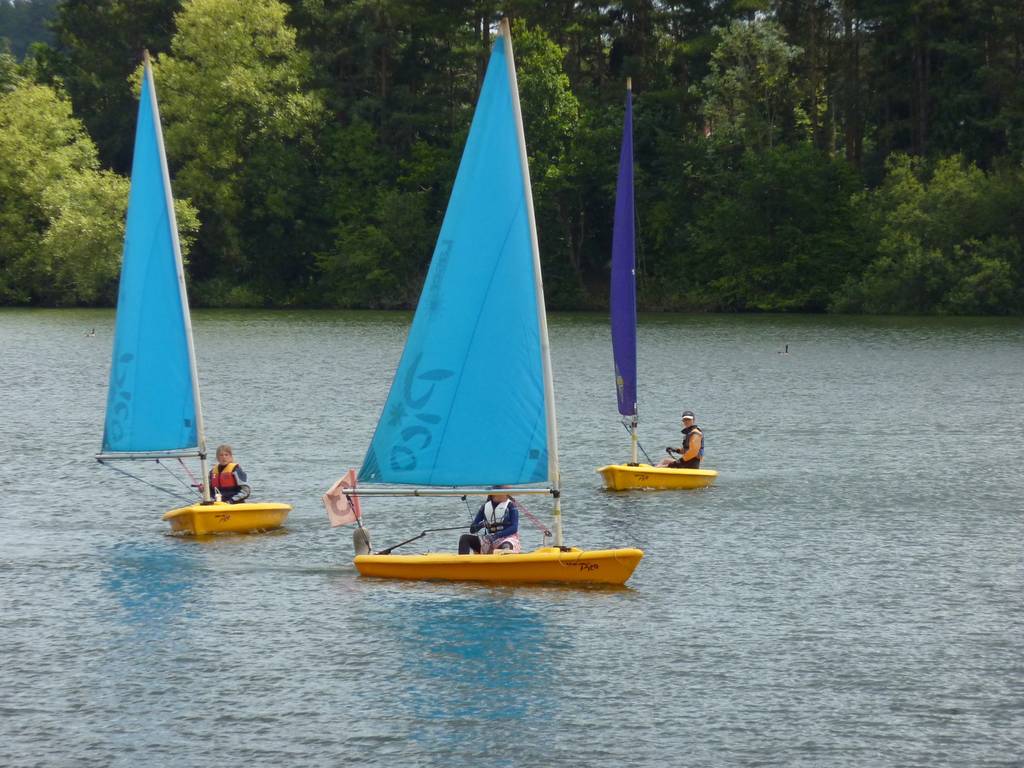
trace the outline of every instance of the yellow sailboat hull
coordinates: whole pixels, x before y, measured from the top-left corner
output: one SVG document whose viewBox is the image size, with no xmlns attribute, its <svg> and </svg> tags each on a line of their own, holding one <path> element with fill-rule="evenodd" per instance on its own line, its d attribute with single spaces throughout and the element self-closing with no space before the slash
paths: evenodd
<svg viewBox="0 0 1024 768">
<path fill-rule="evenodd" d="M 607 490 L 654 489 L 696 489 L 710 486 L 718 476 L 718 472 L 714 470 L 656 467 L 646 464 L 640 464 L 635 466 L 625 465 L 607 465 L 596 470 L 602 475 Z"/>
<path fill-rule="evenodd" d="M 221 533 L 245 533 L 271 530 L 280 527 L 293 507 L 282 503 L 246 503 L 232 504 L 215 502 L 210 504 L 197 504 L 168 511 L 162 518 L 168 521 L 173 532 L 197 535 Z"/>
<path fill-rule="evenodd" d="M 471 581 L 517 583 L 580 583 L 621 585 L 630 577 L 643 555 L 641 550 L 632 548 L 586 551 L 575 548 L 542 547 L 531 552 L 515 554 L 461 555 L 446 553 L 433 553 L 406 555 L 358 555 L 353 562 L 362 576 L 414 580 Z"/>
</svg>

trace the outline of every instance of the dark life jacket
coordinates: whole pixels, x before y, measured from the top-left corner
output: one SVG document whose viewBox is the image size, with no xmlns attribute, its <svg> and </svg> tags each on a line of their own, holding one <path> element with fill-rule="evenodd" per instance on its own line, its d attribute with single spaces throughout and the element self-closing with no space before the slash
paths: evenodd
<svg viewBox="0 0 1024 768">
<path fill-rule="evenodd" d="M 698 455 L 702 459 L 704 455 L 705 441 L 706 439 L 702 430 L 695 423 L 689 427 L 685 428 L 681 431 L 684 436 L 682 447 L 682 451 L 684 455 L 688 451 L 691 440 L 692 434 L 695 431 L 699 433 L 702 437 L 701 446 Z"/>
</svg>

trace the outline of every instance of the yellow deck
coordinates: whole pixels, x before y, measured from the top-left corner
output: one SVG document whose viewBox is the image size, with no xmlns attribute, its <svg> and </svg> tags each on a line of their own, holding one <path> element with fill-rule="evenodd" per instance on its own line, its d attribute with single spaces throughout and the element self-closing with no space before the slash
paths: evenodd
<svg viewBox="0 0 1024 768">
<path fill-rule="evenodd" d="M 217 533 L 246 533 L 270 530 L 280 527 L 293 507 L 280 503 L 248 503 L 230 504 L 219 502 L 208 504 L 197 504 L 169 511 L 162 516 L 170 523 L 172 531 L 196 535 L 203 535 Z"/>
<path fill-rule="evenodd" d="M 596 470 L 603 476 L 607 490 L 652 489 L 696 489 L 710 486 L 719 474 L 715 470 L 656 467 L 646 464 L 640 464 L 636 466 L 624 465 L 607 465 Z"/>
<path fill-rule="evenodd" d="M 574 548 L 563 550 L 553 547 L 543 547 L 531 552 L 516 554 L 461 555 L 448 553 L 433 553 L 406 555 L 357 555 L 354 560 L 355 565 L 361 575 L 396 579 L 538 583 L 548 582 L 612 584 L 622 585 L 630 576 L 643 556 L 642 550 L 632 548 L 586 551 Z"/>
</svg>

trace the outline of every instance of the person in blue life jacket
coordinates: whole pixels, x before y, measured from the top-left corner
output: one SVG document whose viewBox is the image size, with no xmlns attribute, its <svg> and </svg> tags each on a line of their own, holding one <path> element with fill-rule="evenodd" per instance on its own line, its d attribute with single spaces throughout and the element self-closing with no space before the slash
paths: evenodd
<svg viewBox="0 0 1024 768">
<path fill-rule="evenodd" d="M 686 410 L 681 415 L 683 440 L 682 445 L 678 448 L 670 446 L 665 449 L 671 455 L 659 463 L 658 467 L 698 469 L 704 454 L 704 443 L 702 430 L 696 425 L 694 411 Z"/>
<path fill-rule="evenodd" d="M 488 496 L 486 502 L 482 504 L 470 526 L 470 533 L 461 535 L 459 543 L 459 554 L 464 555 L 472 553 L 483 554 L 491 554 L 497 552 L 506 552 L 519 553 L 521 546 L 518 532 L 519 522 L 519 510 L 513 498 L 507 494 L 493 493 Z"/>
<path fill-rule="evenodd" d="M 247 475 L 238 464 L 233 461 L 233 450 L 230 445 L 222 444 L 216 450 L 217 464 L 210 469 L 209 476 L 209 485 L 211 498 L 215 501 L 221 501 L 233 504 L 245 501 L 251 493 L 251 489 L 247 482 Z"/>
</svg>

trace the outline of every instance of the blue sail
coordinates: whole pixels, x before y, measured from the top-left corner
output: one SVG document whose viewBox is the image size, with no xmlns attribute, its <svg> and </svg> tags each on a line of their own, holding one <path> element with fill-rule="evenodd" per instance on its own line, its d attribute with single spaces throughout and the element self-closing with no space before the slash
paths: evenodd
<svg viewBox="0 0 1024 768">
<path fill-rule="evenodd" d="M 636 416 L 637 409 L 637 333 L 633 164 L 632 129 L 632 92 L 627 90 L 624 126 L 622 138 L 613 231 L 610 302 L 612 342 L 619 414 L 626 416 Z"/>
<path fill-rule="evenodd" d="M 184 304 L 183 279 L 166 172 L 152 72 L 145 66 L 137 121 L 130 190 L 103 443 L 103 454 L 199 450 L 187 309 Z"/>
<path fill-rule="evenodd" d="M 529 215 L 513 99 L 518 98 L 510 82 L 508 40 L 502 35 L 495 42 L 446 213 L 404 351 L 372 441 L 359 473 L 359 481 L 441 486 L 526 484 L 548 479 L 548 443 L 540 328 Z"/>
</svg>

